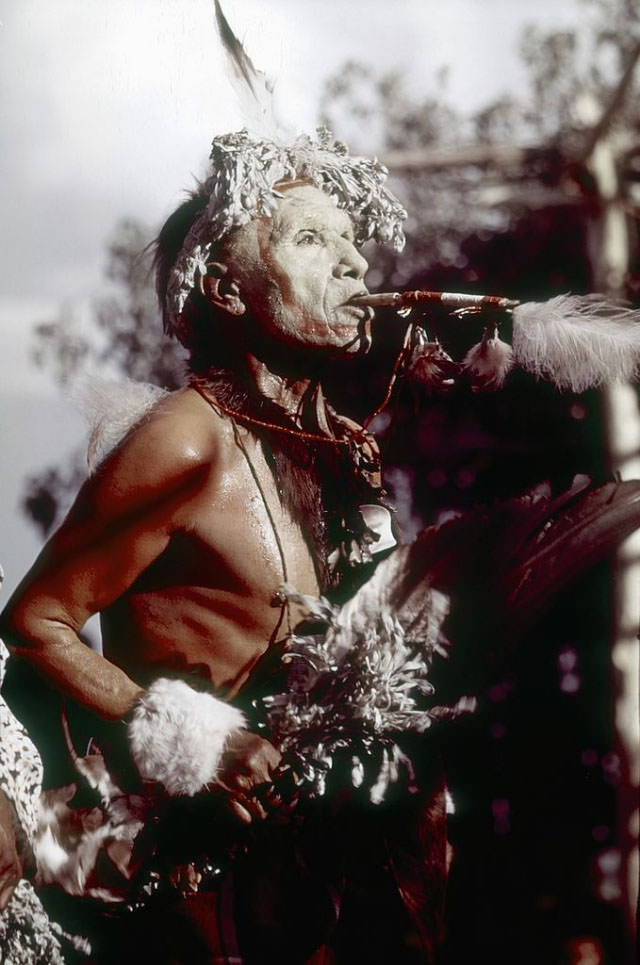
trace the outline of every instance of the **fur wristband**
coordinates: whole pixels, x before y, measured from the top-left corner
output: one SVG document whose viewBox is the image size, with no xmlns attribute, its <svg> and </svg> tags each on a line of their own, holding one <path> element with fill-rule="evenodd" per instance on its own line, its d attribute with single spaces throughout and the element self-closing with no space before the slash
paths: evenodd
<svg viewBox="0 0 640 965">
<path fill-rule="evenodd" d="M 226 741 L 232 731 L 246 726 L 245 718 L 237 708 L 209 694 L 196 691 L 183 681 L 162 678 L 155 681 L 136 703 L 128 730 L 130 746 L 133 759 L 143 779 L 162 783 L 170 794 L 193 796 L 215 777 Z"/>
</svg>

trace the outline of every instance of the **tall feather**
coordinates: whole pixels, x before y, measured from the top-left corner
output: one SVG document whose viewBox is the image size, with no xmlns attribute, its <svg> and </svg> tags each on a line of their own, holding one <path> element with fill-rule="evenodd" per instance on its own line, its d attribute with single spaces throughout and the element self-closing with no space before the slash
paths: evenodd
<svg viewBox="0 0 640 965">
<path fill-rule="evenodd" d="M 274 91 L 275 83 L 263 72 L 257 69 L 240 41 L 229 24 L 218 0 L 214 0 L 216 23 L 221 42 L 227 56 L 230 72 L 230 82 L 238 98 L 244 125 L 251 133 L 277 140 L 281 139 L 289 133 L 277 118 L 274 103 Z"/>
<path fill-rule="evenodd" d="M 577 392 L 609 382 L 633 379 L 640 371 L 640 310 L 635 310 L 597 294 L 583 296 L 561 295 L 543 303 L 524 303 L 513 310 L 513 348 L 515 361 L 536 376 L 550 379 L 559 388 Z"/>
</svg>

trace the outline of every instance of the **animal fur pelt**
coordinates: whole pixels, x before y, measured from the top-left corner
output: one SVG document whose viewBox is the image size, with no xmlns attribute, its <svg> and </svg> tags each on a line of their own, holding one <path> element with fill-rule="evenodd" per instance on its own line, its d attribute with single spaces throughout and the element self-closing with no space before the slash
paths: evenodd
<svg viewBox="0 0 640 965">
<path fill-rule="evenodd" d="M 242 712 L 232 705 L 209 694 L 197 692 L 182 680 L 160 679 L 155 681 L 136 703 L 129 727 L 129 740 L 133 759 L 143 779 L 162 783 L 169 794 L 193 796 L 215 778 L 226 740 L 231 732 L 247 725 Z"/>
</svg>

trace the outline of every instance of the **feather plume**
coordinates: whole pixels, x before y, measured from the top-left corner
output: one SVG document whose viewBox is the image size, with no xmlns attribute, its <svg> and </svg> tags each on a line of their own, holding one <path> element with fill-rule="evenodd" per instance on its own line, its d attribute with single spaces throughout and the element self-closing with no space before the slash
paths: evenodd
<svg viewBox="0 0 640 965">
<path fill-rule="evenodd" d="M 244 47 L 232 29 L 218 1 L 214 0 L 216 23 L 221 42 L 226 54 L 230 68 L 230 82 L 238 98 L 243 118 L 243 125 L 252 133 L 278 140 L 290 134 L 276 117 L 274 101 L 275 82 L 264 73 L 256 68 Z"/>
<path fill-rule="evenodd" d="M 462 364 L 471 379 L 472 391 L 491 391 L 502 388 L 513 363 L 513 354 L 511 346 L 499 339 L 496 328 L 491 336 L 486 330 L 481 342 L 471 348 L 467 353 Z"/>
<path fill-rule="evenodd" d="M 92 375 L 79 380 L 72 389 L 71 400 L 88 423 L 90 433 L 87 448 L 87 464 L 90 472 L 94 471 L 102 456 L 110 451 L 137 425 L 147 416 L 160 400 L 168 394 L 166 390 L 154 385 L 133 380 L 111 381 Z"/>
<path fill-rule="evenodd" d="M 549 379 L 559 388 L 577 392 L 609 382 L 633 379 L 640 372 L 640 310 L 634 310 L 619 302 L 608 300 L 602 295 L 593 294 L 584 296 L 562 295 L 543 303 L 524 303 L 513 310 L 513 348 L 515 361 L 535 376 Z"/>
<path fill-rule="evenodd" d="M 405 370 L 405 375 L 413 382 L 421 385 L 429 392 L 444 392 L 454 384 L 454 377 L 458 374 L 460 367 L 448 354 L 443 348 L 439 341 L 428 341 L 422 333 L 422 329 L 416 329 L 421 336 L 409 356 Z"/>
</svg>

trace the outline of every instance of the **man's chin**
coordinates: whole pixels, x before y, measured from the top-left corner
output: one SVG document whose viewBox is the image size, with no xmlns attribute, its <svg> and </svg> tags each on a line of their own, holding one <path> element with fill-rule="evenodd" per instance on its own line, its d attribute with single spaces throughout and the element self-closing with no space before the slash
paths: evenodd
<svg viewBox="0 0 640 965">
<path fill-rule="evenodd" d="M 339 328 L 334 329 L 334 333 L 339 336 L 338 340 L 341 344 L 335 353 L 343 356 L 361 356 L 367 354 L 371 347 L 372 342 L 371 333 L 371 320 L 369 316 L 361 318 L 357 325 L 350 324 L 341 332 Z"/>
<path fill-rule="evenodd" d="M 358 336 L 358 338 L 347 347 L 347 353 L 350 355 L 357 355 L 359 356 L 367 354 L 371 348 L 372 340 L 370 333 L 367 332 Z"/>
<path fill-rule="evenodd" d="M 328 354 L 333 358 L 350 358 L 354 356 L 366 355 L 371 347 L 371 327 L 367 321 L 364 321 L 356 327 L 352 325 L 342 327 L 334 326 L 331 344 L 327 346 Z"/>
<path fill-rule="evenodd" d="M 329 350 L 328 354 L 331 358 L 340 359 L 359 357 L 366 355 L 370 350 L 372 342 L 370 333 L 358 333 L 355 337 L 341 345 L 334 344 Z"/>
</svg>

